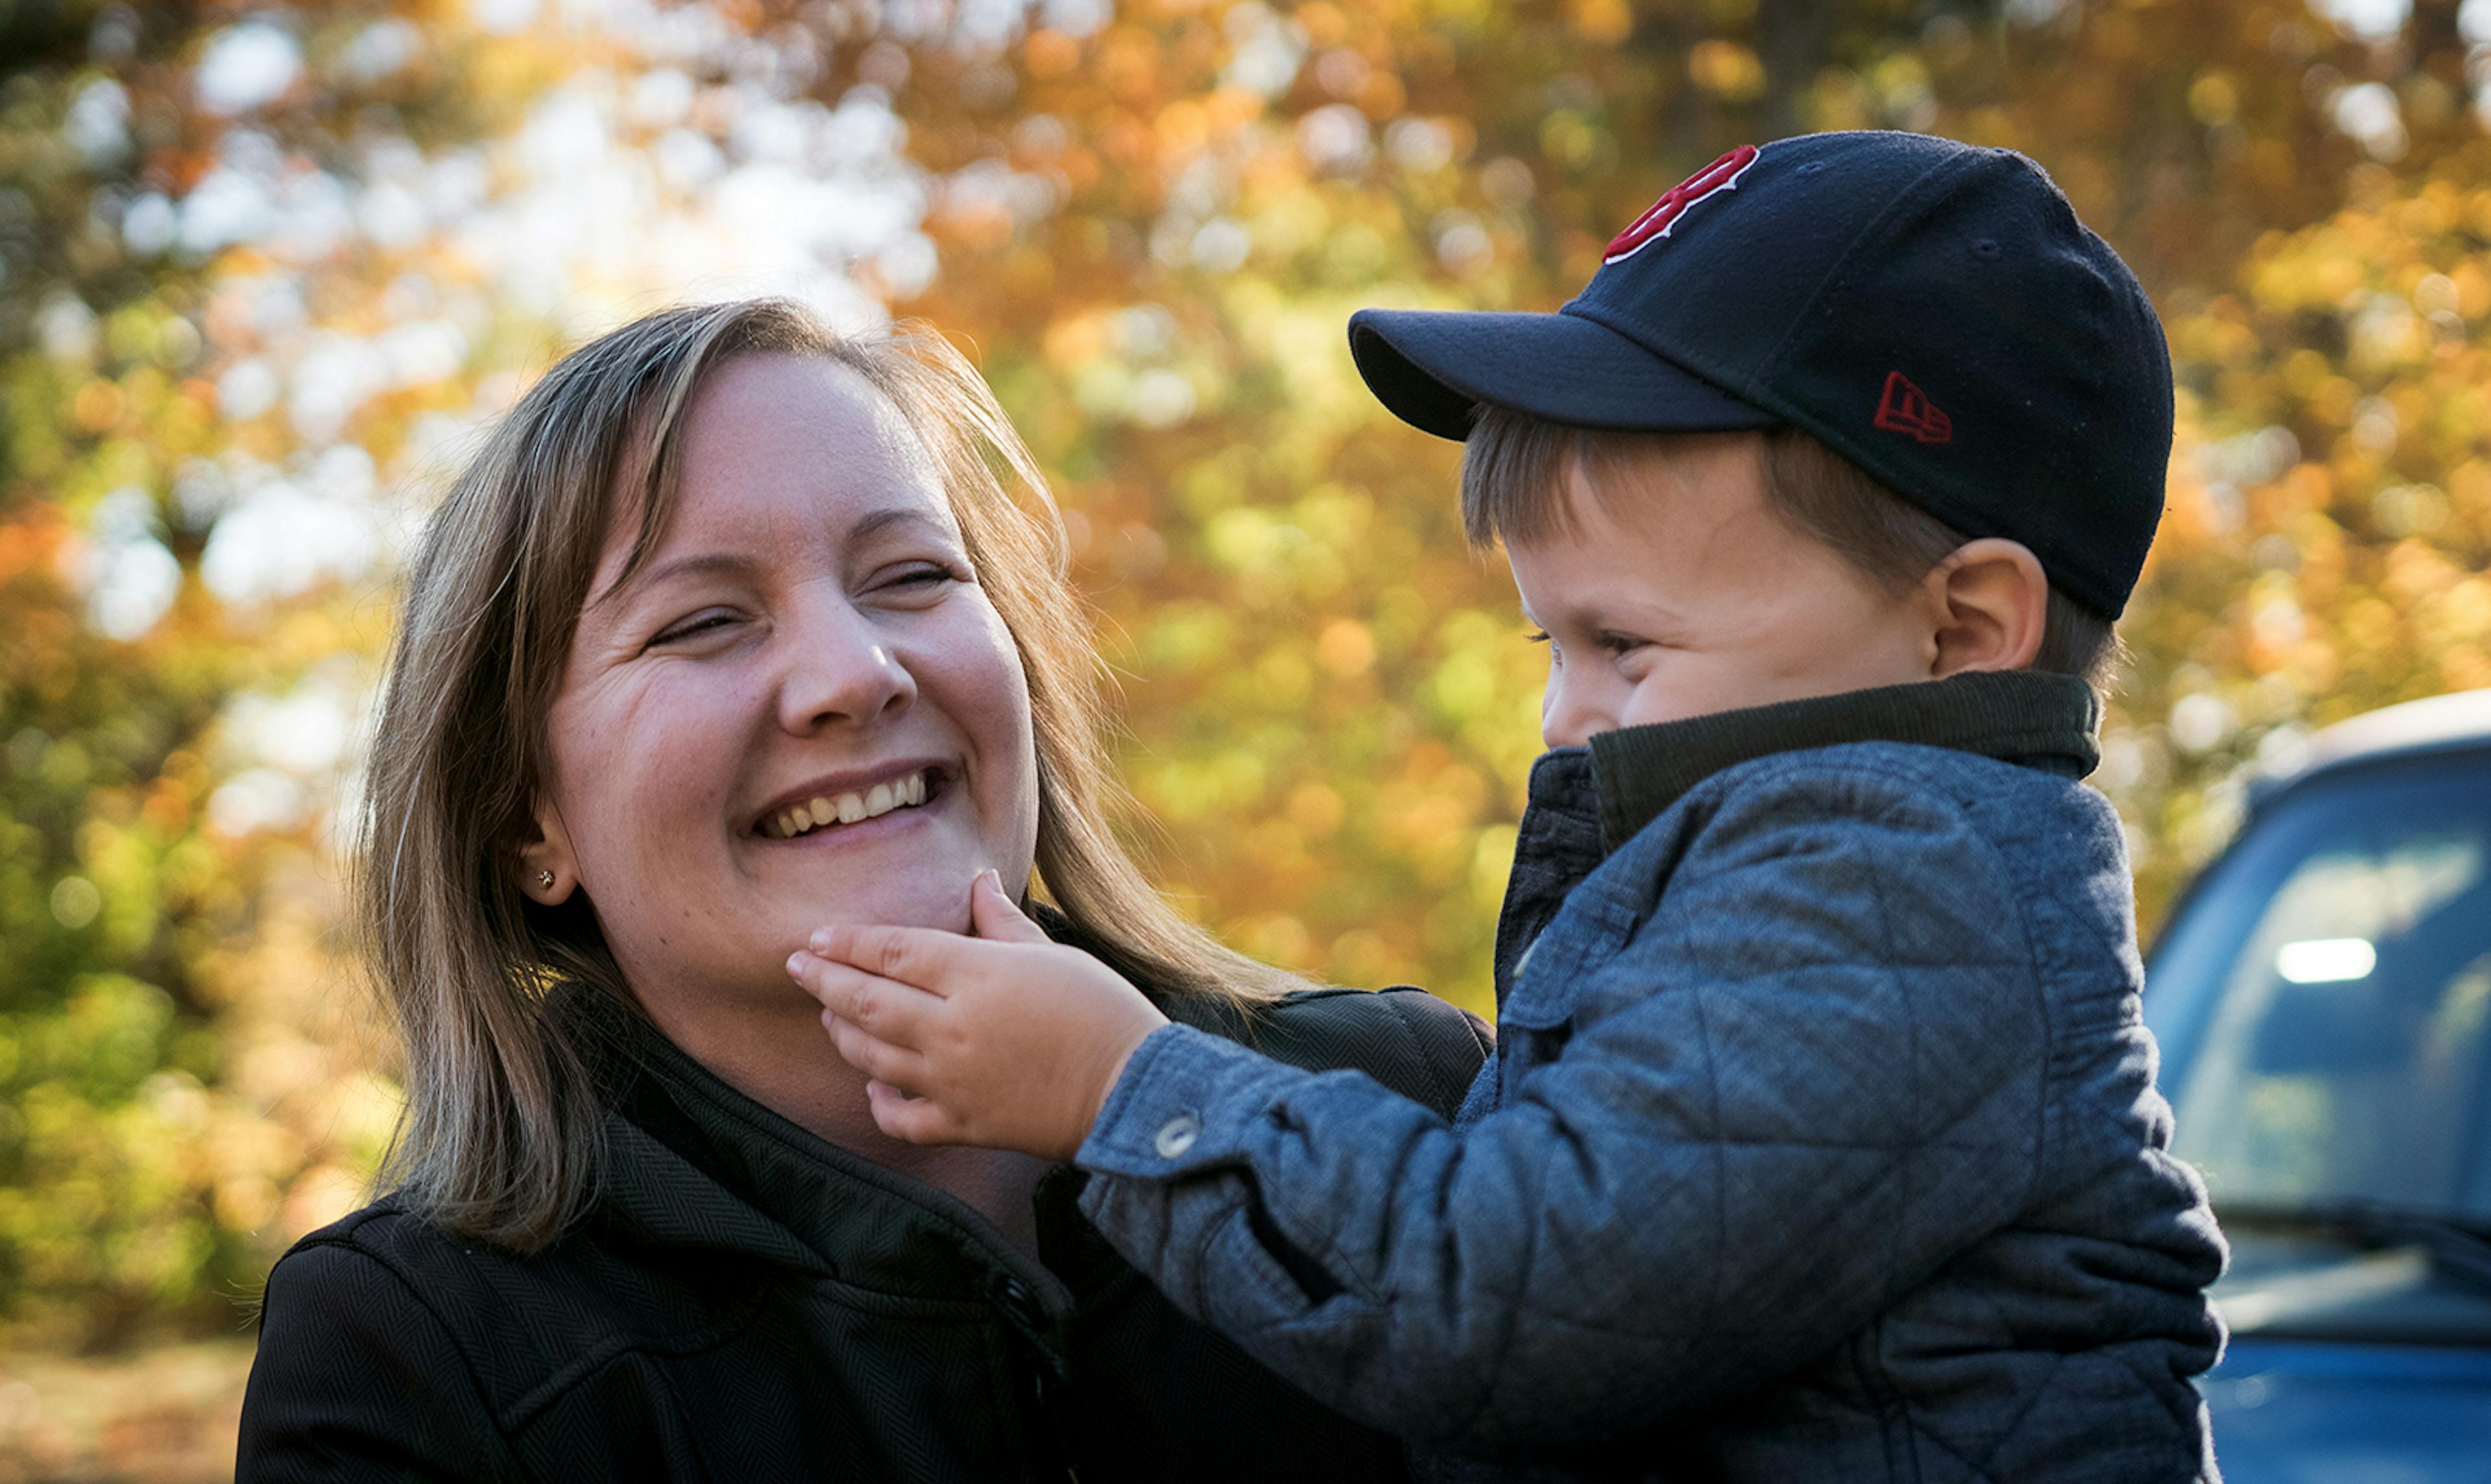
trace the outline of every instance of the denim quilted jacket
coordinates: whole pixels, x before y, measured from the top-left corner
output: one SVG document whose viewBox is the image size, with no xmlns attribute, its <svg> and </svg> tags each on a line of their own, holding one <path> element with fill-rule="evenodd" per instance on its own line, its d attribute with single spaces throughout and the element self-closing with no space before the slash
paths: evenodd
<svg viewBox="0 0 2491 1484">
<path fill-rule="evenodd" d="M 1447 1478 L 2213 1480 L 2205 1411 L 2189 1379 L 2217 1359 L 2224 1335 L 2203 1294 L 2226 1257 L 2199 1180 L 2167 1152 L 2172 1117 L 2154 1087 L 2121 829 L 2105 800 L 2077 781 L 2094 763 L 2092 693 L 2061 676 L 1973 676 L 1608 734 L 1537 764 L 1499 940 L 1500 1048 L 1451 1122 L 1352 1073 L 1303 1073 L 1182 1027 L 1158 1031 L 1134 1055 L 1078 1159 L 1093 1174 L 1082 1208 L 1173 1299 L 1328 1405 L 1409 1439 L 1420 1461 Z"/>
</svg>

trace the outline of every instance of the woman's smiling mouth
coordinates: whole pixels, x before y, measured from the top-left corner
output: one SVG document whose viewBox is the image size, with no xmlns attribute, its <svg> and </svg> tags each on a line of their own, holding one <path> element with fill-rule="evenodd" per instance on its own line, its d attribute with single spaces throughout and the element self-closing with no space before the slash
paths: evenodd
<svg viewBox="0 0 2491 1484">
<path fill-rule="evenodd" d="M 939 788 L 940 780 L 934 769 L 920 769 L 860 791 L 827 792 L 775 808 L 754 826 L 755 833 L 769 839 L 790 839 L 838 826 L 860 823 L 900 809 L 923 805 Z"/>
</svg>

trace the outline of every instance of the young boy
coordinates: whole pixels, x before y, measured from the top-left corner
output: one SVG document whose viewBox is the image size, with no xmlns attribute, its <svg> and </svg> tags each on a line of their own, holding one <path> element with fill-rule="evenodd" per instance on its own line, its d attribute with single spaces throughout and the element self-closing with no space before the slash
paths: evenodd
<svg viewBox="0 0 2491 1484">
<path fill-rule="evenodd" d="M 1113 974 L 1030 926 L 988 873 L 972 889 L 978 939 L 893 929 L 828 929 L 790 961 L 895 1136 L 1006 1146 L 1078 1163 L 1098 1229 L 1176 1300 L 1324 1402 L 1403 1436 L 1444 1476 L 2159 1480 L 2216 1477 L 2195 1376 L 2224 1338 L 2203 1294 L 2226 1257 L 2199 1181 L 2167 1152 L 2118 820 L 2090 788 L 2101 672 L 2159 512 L 2173 404 L 2158 324 L 2135 280 L 2029 160 L 1922 136 L 1854 132 L 1739 150 L 1672 191 L 1616 241 L 1586 292 L 1555 315 L 1362 312 L 1350 331 L 1367 383 L 1405 421 L 1467 442 L 1463 496 L 1472 537 L 1504 541 L 1526 610 L 1552 646 L 1543 735 L 1497 942 L 1500 1048 L 1452 1125 L 1352 1073 L 1305 1074 L 1173 1025 Z"/>
</svg>

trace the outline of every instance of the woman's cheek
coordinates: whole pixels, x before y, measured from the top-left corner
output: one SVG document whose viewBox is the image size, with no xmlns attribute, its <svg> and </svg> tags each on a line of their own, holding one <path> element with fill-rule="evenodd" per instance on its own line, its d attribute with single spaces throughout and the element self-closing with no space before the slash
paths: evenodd
<svg viewBox="0 0 2491 1484">
<path fill-rule="evenodd" d="M 721 656 L 648 663 L 585 690 L 553 740 L 559 756 L 605 760 L 601 766 L 572 771 L 578 815 L 571 816 L 580 836 L 584 870 L 592 854 L 610 868 L 624 866 L 638 897 L 690 864 L 686 848 L 723 829 L 729 791 L 747 765 L 743 755 L 766 708 L 766 697 L 756 696 L 753 668 Z"/>
<path fill-rule="evenodd" d="M 976 794 L 989 849 L 1000 868 L 1034 853 L 1038 802 L 1035 739 L 1026 675 L 1013 637 L 982 589 L 972 589 L 957 606 L 960 623 L 950 634 L 943 662 L 948 672 L 943 689 L 955 724 L 963 733 L 979 776 Z"/>
</svg>

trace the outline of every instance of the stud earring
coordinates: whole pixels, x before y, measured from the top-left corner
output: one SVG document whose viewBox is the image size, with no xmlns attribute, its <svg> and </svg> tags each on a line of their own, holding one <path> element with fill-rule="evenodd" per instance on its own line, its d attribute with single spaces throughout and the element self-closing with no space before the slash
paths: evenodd
<svg viewBox="0 0 2491 1484">
<path fill-rule="evenodd" d="M 541 888 L 549 889 L 553 887 L 556 878 L 552 872 L 545 870 L 541 870 L 538 874 L 537 880 Z"/>
</svg>

